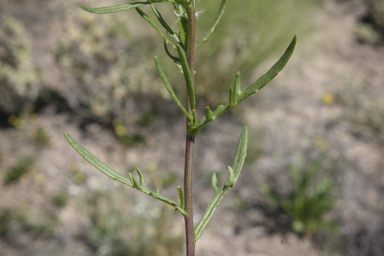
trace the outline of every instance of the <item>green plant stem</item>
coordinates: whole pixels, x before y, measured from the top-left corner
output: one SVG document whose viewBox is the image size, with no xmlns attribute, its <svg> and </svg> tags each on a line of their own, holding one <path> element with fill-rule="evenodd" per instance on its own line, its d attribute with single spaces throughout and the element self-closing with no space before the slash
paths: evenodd
<svg viewBox="0 0 384 256">
<path fill-rule="evenodd" d="M 193 210 L 192 187 L 193 159 L 194 141 L 194 137 L 187 134 L 186 137 L 185 165 L 184 176 L 185 209 L 188 215 L 185 217 L 186 243 L 186 252 L 187 256 L 195 256 L 194 228 L 193 219 Z M 195 46 L 195 19 L 194 4 L 194 0 L 192 0 L 190 5 L 187 9 L 188 21 L 188 32 L 187 36 L 188 40 L 187 45 L 187 58 L 193 84 L 194 84 L 194 68 Z M 187 112 L 193 117 L 192 112 L 187 89 L 187 105 Z M 192 123 L 187 119 L 187 131 Z"/>
</svg>

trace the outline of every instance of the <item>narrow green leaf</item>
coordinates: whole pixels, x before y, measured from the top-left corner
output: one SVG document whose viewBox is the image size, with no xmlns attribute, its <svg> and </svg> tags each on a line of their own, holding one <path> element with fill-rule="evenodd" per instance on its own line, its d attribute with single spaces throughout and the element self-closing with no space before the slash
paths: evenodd
<svg viewBox="0 0 384 256">
<path fill-rule="evenodd" d="M 144 1 L 146 2 L 141 2 L 131 3 L 113 6 L 101 7 L 97 8 L 87 7 L 80 4 L 77 4 L 86 11 L 93 13 L 100 14 L 106 14 L 127 10 L 132 8 L 136 8 L 144 5 L 148 5 L 152 4 L 148 1 Z M 150 2 L 157 3 L 161 3 L 165 2 L 174 3 L 178 1 L 176 0 L 153 0 Z"/>
<path fill-rule="evenodd" d="M 196 126 L 197 124 L 197 116 L 196 109 L 192 109 L 193 121 L 193 126 Z"/>
<path fill-rule="evenodd" d="M 214 191 L 214 195 L 212 200 L 208 205 L 206 210 L 201 219 L 197 225 L 194 232 L 195 236 L 194 241 L 197 241 L 202 234 L 203 231 L 212 217 L 219 204 L 226 194 L 230 188 L 234 186 L 239 176 L 244 163 L 245 158 L 247 149 L 247 137 L 248 139 L 247 126 L 243 130 L 239 140 L 235 156 L 232 167 L 228 166 L 229 174 L 224 185 L 224 189 L 220 189 L 217 183 L 217 178 L 215 172 L 212 177 L 211 184 Z"/>
<path fill-rule="evenodd" d="M 180 65 L 180 59 L 178 57 L 174 56 L 169 52 L 168 47 L 166 42 L 164 40 L 164 46 L 166 54 L 172 59 L 175 63 L 176 64 Z"/>
<path fill-rule="evenodd" d="M 213 23 L 211 26 L 211 27 L 205 35 L 202 40 L 196 48 L 195 52 L 197 52 L 202 45 L 206 42 L 208 41 L 208 37 L 213 33 L 223 14 L 224 14 L 225 8 L 226 8 L 227 0 L 223 0 L 217 14 Z"/>
<path fill-rule="evenodd" d="M 150 5 L 152 9 L 153 12 L 164 29 L 166 30 L 167 34 L 176 40 L 176 42 L 180 43 L 180 40 L 176 33 L 172 30 L 163 18 L 162 16 L 156 7 L 152 2 L 151 0 L 148 2 L 152 3 Z"/>
<path fill-rule="evenodd" d="M 144 13 L 140 8 L 135 8 L 139 15 L 143 18 L 155 29 L 156 29 L 161 36 L 167 44 L 172 45 L 170 46 L 176 50 L 176 47 L 169 39 L 157 26 L 149 17 L 149 16 Z"/>
<path fill-rule="evenodd" d="M 176 66 L 179 70 L 179 73 L 183 74 L 183 69 L 180 63 L 174 62 Z"/>
<path fill-rule="evenodd" d="M 212 119 L 211 112 L 212 114 L 212 112 L 208 106 L 206 108 L 206 119 L 209 121 L 213 120 Z"/>
<path fill-rule="evenodd" d="M 246 158 L 247 152 L 248 132 L 247 127 L 245 127 L 242 132 L 240 138 L 238 142 L 237 149 L 235 155 L 235 157 L 233 161 L 232 166 L 233 169 L 235 174 L 235 178 L 234 183 L 236 183 L 244 164 Z"/>
<path fill-rule="evenodd" d="M 289 60 L 295 48 L 296 42 L 296 37 L 295 35 L 290 44 L 283 55 L 282 56 L 272 67 L 267 73 L 262 76 L 255 82 L 247 87 L 245 91 L 240 95 L 238 103 L 239 102 L 240 102 L 248 97 L 253 94 L 256 93 L 272 80 L 273 78 L 277 76 L 279 72 L 283 69 Z"/>
<path fill-rule="evenodd" d="M 225 185 L 230 187 L 231 189 L 234 186 L 235 182 L 235 176 L 234 171 L 231 166 L 228 166 L 228 168 L 229 174 L 226 183 L 225 181 Z"/>
<path fill-rule="evenodd" d="M 211 185 L 214 191 L 216 192 L 220 192 L 221 190 L 218 185 L 217 176 L 215 172 L 212 176 L 211 181 Z"/>
<path fill-rule="evenodd" d="M 205 212 L 201 219 L 197 225 L 194 232 L 195 237 L 194 240 L 195 242 L 199 239 L 202 234 L 203 231 L 209 222 L 222 199 L 223 199 L 225 195 L 228 191 L 228 187 L 223 188 L 225 189 L 220 189 L 216 184 L 213 188 L 215 192 L 213 197 L 210 203 L 209 203 Z M 215 173 L 214 176 L 216 176 Z"/>
<path fill-rule="evenodd" d="M 178 187 L 177 188 L 179 199 L 180 205 L 182 209 L 185 209 L 184 196 L 184 194 L 182 189 L 180 186 Z"/>
<path fill-rule="evenodd" d="M 211 113 L 212 119 L 204 118 L 202 120 L 199 124 L 195 125 L 187 130 L 188 135 L 195 137 L 200 130 L 210 122 L 226 112 L 233 106 L 236 105 L 253 94 L 258 92 L 262 88 L 276 76 L 282 70 L 289 60 L 295 48 L 296 42 L 296 35 L 292 40 L 290 44 L 283 55 L 272 67 L 267 73 L 262 76 L 254 83 L 248 86 L 245 91 L 241 92 L 240 76 L 240 72 L 236 75 L 234 91 L 230 90 L 230 100 L 229 104 L 225 106 L 223 105 L 218 106 L 216 110 Z M 234 100 L 235 104 L 232 104 Z"/>
<path fill-rule="evenodd" d="M 177 5 L 179 6 L 173 5 L 174 12 L 178 17 L 177 23 L 178 25 L 179 31 L 178 33 L 181 43 L 183 42 L 187 42 L 186 39 L 186 31 L 188 30 L 184 30 L 184 28 L 183 24 L 182 19 L 185 19 L 185 13 L 183 8 L 182 5 Z M 187 48 L 182 45 L 184 50 L 185 49 Z"/>
<path fill-rule="evenodd" d="M 206 210 L 198 224 L 197 223 L 194 233 L 194 237 L 195 235 L 194 241 L 196 242 L 202 234 L 203 231 L 212 217 L 221 200 L 222 200 L 225 194 L 227 193 L 228 189 L 224 188 L 223 190 L 219 188 L 218 184 L 217 183 L 217 177 L 215 173 L 212 175 L 211 184 L 214 191 L 214 196 L 211 201 L 208 205 Z"/>
<path fill-rule="evenodd" d="M 96 168 L 109 177 L 113 179 L 129 186 L 132 187 L 133 185 L 130 180 L 119 173 L 110 168 L 110 167 L 101 161 L 91 153 L 75 141 L 71 136 L 66 133 L 64 133 L 64 135 L 67 140 L 72 147 L 89 163 Z"/>
<path fill-rule="evenodd" d="M 87 7 L 80 4 L 77 4 L 83 9 L 91 13 L 102 14 L 107 14 L 117 12 L 139 7 L 143 5 L 149 5 L 149 3 L 147 2 L 136 2 L 138 3 L 124 4 L 120 5 L 103 7 L 97 8 Z"/>
<path fill-rule="evenodd" d="M 236 102 L 237 105 L 238 103 L 238 98 L 241 94 L 241 86 L 240 73 L 239 71 L 236 75 L 235 82 L 234 91 Z"/>
<path fill-rule="evenodd" d="M 180 108 L 184 113 L 187 117 L 189 121 L 192 121 L 193 118 L 190 116 L 181 103 L 177 97 L 168 80 L 156 56 L 154 59 L 155 60 L 155 64 L 162 80 L 166 88 L 173 99 Z"/>
<path fill-rule="evenodd" d="M 69 143 L 83 158 L 93 166 L 109 177 L 124 184 L 136 189 L 144 193 L 164 202 L 174 207 L 181 212 L 184 216 L 188 215 L 180 205 L 173 201 L 169 199 L 164 197 L 160 194 L 158 188 L 156 193 L 152 192 L 146 187 L 144 177 L 141 171 L 137 168 L 136 170 L 140 178 L 140 186 L 136 180 L 130 172 L 129 174 L 129 178 L 127 178 L 112 169 L 75 141 L 71 136 L 66 133 L 63 134 Z"/>
<path fill-rule="evenodd" d="M 140 180 L 140 186 L 146 187 L 144 176 L 142 172 L 141 173 L 140 169 L 136 167 L 136 170 L 139 176 Z"/>
<path fill-rule="evenodd" d="M 133 185 L 132 187 L 136 189 L 140 189 L 140 188 L 137 182 L 133 176 L 132 173 L 129 173 L 129 175 L 131 182 Z"/>
<path fill-rule="evenodd" d="M 194 86 L 191 75 L 192 74 L 190 73 L 195 71 L 191 71 L 188 64 L 186 56 L 183 49 L 182 49 L 180 45 L 177 45 L 177 49 L 181 63 L 182 66 L 185 79 L 188 93 L 189 100 L 190 100 L 191 109 L 192 111 L 196 109 L 196 104 L 195 97 Z"/>
</svg>

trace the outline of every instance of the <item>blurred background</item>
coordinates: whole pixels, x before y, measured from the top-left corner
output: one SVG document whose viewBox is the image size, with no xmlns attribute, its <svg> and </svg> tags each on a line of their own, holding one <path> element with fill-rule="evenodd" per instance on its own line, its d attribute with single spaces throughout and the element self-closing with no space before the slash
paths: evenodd
<svg viewBox="0 0 384 256">
<path fill-rule="evenodd" d="M 236 187 L 229 192 L 197 244 L 198 255 L 257 255 L 315 255 L 384 256 L 384 127 L 384 0 L 238 0 L 229 2 L 221 23 L 197 55 L 196 72 L 197 102 L 201 119 L 206 106 L 214 107 L 227 103 L 228 93 L 237 72 L 241 71 L 243 88 L 253 82 L 279 58 L 294 35 L 299 36 L 296 51 L 287 66 L 275 80 L 263 90 L 203 129 L 196 139 L 194 188 L 196 224 L 213 195 L 209 180 L 214 172 L 222 185 L 227 174 L 227 166 L 232 163 L 237 141 L 243 127 L 248 126 L 250 139 L 247 160 Z M 137 166 L 143 171 L 152 190 L 158 188 L 164 196 L 177 200 L 176 186 L 182 185 L 185 122 L 183 114 L 169 96 L 155 68 L 153 57 L 158 55 L 175 90 L 183 103 L 185 92 L 182 77 L 163 52 L 163 43 L 159 35 L 133 10 L 107 15 L 90 14 L 77 7 L 77 1 L 41 0 L 0 0 L 0 256 L 61 256 L 184 255 L 184 224 L 181 215 L 156 200 L 111 180 L 85 162 L 66 142 L 62 132 L 67 132 L 82 145 L 116 170 L 126 175 Z M 199 8 L 198 38 L 202 37 L 210 26 L 221 0 L 203 0 Z M 82 4 L 96 7 L 125 3 L 118 0 L 81 0 Z M 158 5 L 171 26 L 176 26 L 175 17 L 165 4 Z M 150 9 L 142 7 L 146 13 L 150 15 Z"/>
</svg>

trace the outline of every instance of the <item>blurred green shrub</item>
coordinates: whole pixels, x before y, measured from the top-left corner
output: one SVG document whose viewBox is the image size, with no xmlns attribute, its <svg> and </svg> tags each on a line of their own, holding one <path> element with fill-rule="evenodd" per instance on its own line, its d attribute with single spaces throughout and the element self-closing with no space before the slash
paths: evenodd
<svg viewBox="0 0 384 256">
<path fill-rule="evenodd" d="M 383 42 L 384 38 L 384 0 L 363 0 L 362 3 L 366 6 L 366 11 L 360 22 L 357 26 L 356 31 L 359 39 L 365 42 L 376 44 L 376 43 Z"/>
<path fill-rule="evenodd" d="M 0 109 L 8 114 L 19 113 L 25 111 L 30 111 L 33 103 L 38 97 L 42 87 L 39 81 L 39 73 L 34 64 L 32 58 L 32 50 L 31 41 L 23 24 L 14 18 L 6 15 L 0 17 Z"/>
<path fill-rule="evenodd" d="M 122 198 L 119 199 L 115 197 L 112 201 L 110 196 L 114 197 L 114 193 L 110 191 L 108 192 L 99 192 L 98 194 L 92 195 L 86 208 L 89 215 L 90 223 L 89 231 L 87 233 L 87 244 L 95 251 L 94 255 L 103 256 L 124 256 L 128 255 L 143 256 L 151 255 L 164 256 L 176 256 L 181 255 L 182 244 L 183 240 L 182 236 L 171 234 L 169 231 L 173 223 L 172 218 L 168 213 L 166 207 L 161 207 L 157 204 L 152 202 L 143 204 L 143 200 L 138 200 L 132 205 L 122 204 L 120 200 L 126 200 Z"/>
<path fill-rule="evenodd" d="M 33 136 L 33 140 L 34 138 L 36 144 L 40 147 L 50 146 L 52 143 L 51 139 L 46 130 L 42 127 L 37 127 L 34 132 Z"/>
<path fill-rule="evenodd" d="M 68 194 L 64 192 L 61 192 L 56 194 L 51 197 L 52 203 L 59 208 L 65 207 L 67 203 L 69 198 L 68 199 Z"/>
<path fill-rule="evenodd" d="M 80 93 L 72 96 L 91 111 L 87 114 L 98 117 L 115 116 L 125 116 L 132 112 L 138 95 L 155 94 L 165 99 L 167 93 L 160 79 L 156 79 L 155 66 L 152 58 L 156 55 L 154 51 L 156 45 L 154 40 L 142 39 L 133 39 L 127 22 L 133 22 L 126 12 L 112 16 L 97 16 L 86 13 L 78 8 L 74 11 L 76 19 L 69 21 L 63 32 L 64 36 L 55 50 L 55 58 L 61 71 L 73 80 Z M 137 26 L 148 25 L 143 22 Z M 147 59 L 148 54 L 151 58 Z"/>
<path fill-rule="evenodd" d="M 3 183 L 5 185 L 9 185 L 14 183 L 18 181 L 23 176 L 29 172 L 34 168 L 34 161 L 30 158 L 21 158 L 15 166 L 7 169 L 4 174 Z"/>
<path fill-rule="evenodd" d="M 291 226 L 292 230 L 298 233 L 309 237 L 317 231 L 324 229 L 337 230 L 337 224 L 331 221 L 324 220 L 324 216 L 335 208 L 338 199 L 334 192 L 335 185 L 331 177 L 327 175 L 322 170 L 324 162 L 322 158 L 318 158 L 309 162 L 305 165 L 299 167 L 293 166 L 288 167 L 289 178 L 292 186 L 288 194 L 282 194 L 276 189 L 264 183 L 260 183 L 258 187 L 260 191 L 269 197 L 271 204 L 280 208 L 292 221 Z"/>
<path fill-rule="evenodd" d="M 2 209 L 0 212 L 0 237 L 6 237 L 8 234 L 9 225 L 12 219 L 12 214 L 11 210 L 7 209 Z"/>
<path fill-rule="evenodd" d="M 42 214 L 37 217 L 33 216 L 28 208 L 25 208 L 19 213 L 13 216 L 14 220 L 17 221 L 25 233 L 26 233 L 32 237 L 36 237 L 40 236 L 47 237 L 53 237 L 54 231 L 58 224 L 58 220 L 57 216 L 50 213 L 46 213 Z"/>
</svg>

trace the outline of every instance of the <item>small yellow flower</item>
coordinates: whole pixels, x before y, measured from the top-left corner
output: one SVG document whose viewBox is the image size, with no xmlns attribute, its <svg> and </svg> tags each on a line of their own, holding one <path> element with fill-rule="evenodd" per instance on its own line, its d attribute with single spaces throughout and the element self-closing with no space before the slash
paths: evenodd
<svg viewBox="0 0 384 256">
<path fill-rule="evenodd" d="M 323 93 L 322 99 L 323 103 L 327 105 L 330 105 L 333 101 L 333 95 L 329 93 L 325 93 L 324 95 Z"/>
<path fill-rule="evenodd" d="M 119 124 L 115 127 L 115 133 L 120 137 L 124 135 L 126 131 L 126 129 L 123 125 Z"/>
</svg>

